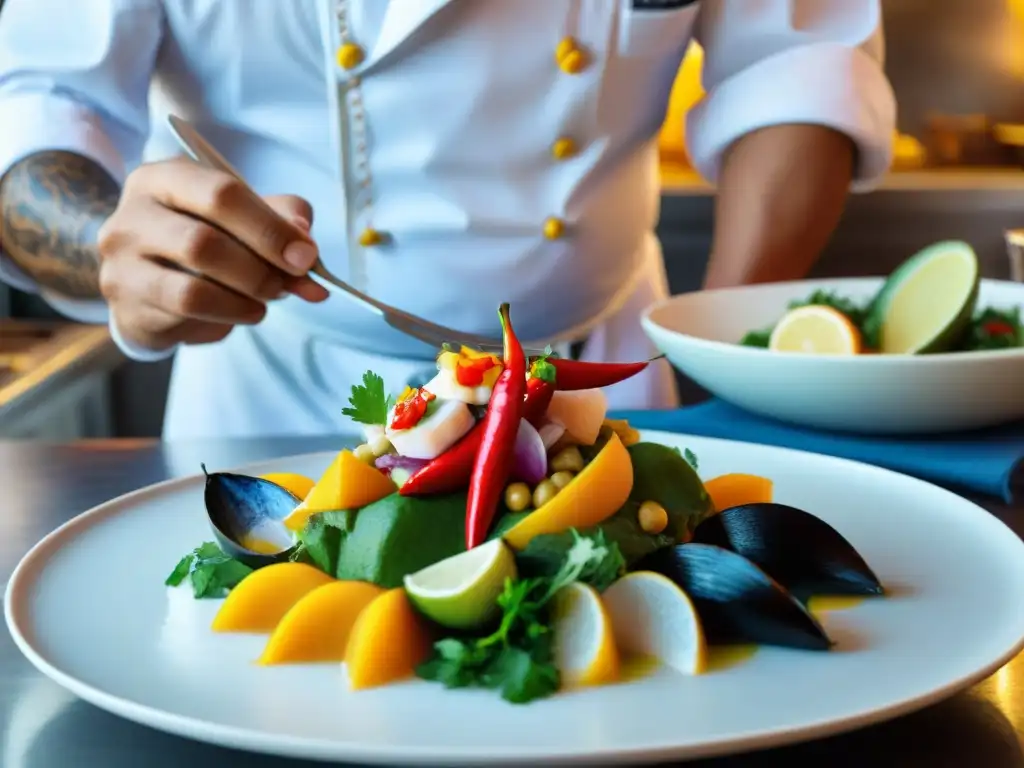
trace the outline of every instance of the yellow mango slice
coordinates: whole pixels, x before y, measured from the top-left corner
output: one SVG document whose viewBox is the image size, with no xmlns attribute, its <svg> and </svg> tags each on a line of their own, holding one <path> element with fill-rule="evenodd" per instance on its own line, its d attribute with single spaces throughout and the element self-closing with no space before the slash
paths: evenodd
<svg viewBox="0 0 1024 768">
<path fill-rule="evenodd" d="M 270 665 L 292 663 L 343 662 L 351 631 L 359 615 L 375 598 L 385 593 L 385 589 L 363 581 L 336 581 L 319 587 L 305 595 L 288 611 L 277 625 L 258 661 L 260 665 Z"/>
<path fill-rule="evenodd" d="M 773 483 L 771 479 L 756 475 L 737 473 L 732 473 L 713 478 L 704 482 L 705 489 L 711 498 L 716 512 L 743 504 L 770 503 L 773 499 Z"/>
<path fill-rule="evenodd" d="M 285 614 L 304 596 L 320 586 L 331 583 L 335 580 L 322 571 L 310 565 L 296 562 L 285 562 L 271 565 L 258 569 L 244 579 L 230 592 L 213 620 L 212 629 L 217 632 L 272 632 Z"/>
<path fill-rule="evenodd" d="M 628 499 L 633 483 L 633 467 L 629 453 L 617 435 L 613 433 L 607 443 L 592 461 L 567 485 L 555 496 L 511 528 L 504 536 L 505 541 L 516 550 L 523 550 L 533 538 L 541 534 L 558 533 L 571 528 L 581 529 L 596 525 L 616 513 Z"/>
<path fill-rule="evenodd" d="M 361 461 L 350 450 L 342 450 L 336 457 L 307 495 L 304 500 L 284 522 L 290 530 L 302 530 L 311 515 L 319 512 L 361 508 L 397 491 L 395 484 L 379 470 Z"/>
<path fill-rule="evenodd" d="M 399 587 L 387 591 L 373 600 L 360 614 L 351 632 L 345 656 L 345 661 L 351 690 L 356 690 L 379 686 L 412 676 L 417 665 L 428 659 L 432 645 L 432 637 L 424 619 L 414 610 L 403 588 Z"/>
<path fill-rule="evenodd" d="M 294 473 L 269 473 L 261 476 L 261 478 L 274 483 L 284 488 L 303 501 L 315 484 L 314 480 L 306 476 Z"/>
</svg>

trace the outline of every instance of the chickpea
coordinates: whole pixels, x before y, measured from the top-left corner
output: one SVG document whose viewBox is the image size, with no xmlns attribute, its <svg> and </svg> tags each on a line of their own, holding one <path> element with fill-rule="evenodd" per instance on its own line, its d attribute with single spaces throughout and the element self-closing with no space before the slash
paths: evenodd
<svg viewBox="0 0 1024 768">
<path fill-rule="evenodd" d="M 529 507 L 531 500 L 531 491 L 526 483 L 517 482 L 506 486 L 504 499 L 506 505 L 511 512 L 521 512 Z"/>
<path fill-rule="evenodd" d="M 563 471 L 580 472 L 584 467 L 584 462 L 583 457 L 579 450 L 576 446 L 570 446 L 558 452 L 550 461 L 550 468 L 556 472 Z"/>
<path fill-rule="evenodd" d="M 357 459 L 365 463 L 372 465 L 377 457 L 369 444 L 362 444 L 354 449 L 353 453 Z"/>
<path fill-rule="evenodd" d="M 549 479 L 559 491 L 565 487 L 573 480 L 575 476 L 573 472 L 563 470 L 563 471 L 554 472 Z"/>
<path fill-rule="evenodd" d="M 552 500 L 557 494 L 559 490 L 550 479 L 545 479 L 540 482 L 534 490 L 532 499 L 534 508 L 538 509 L 546 503 Z"/>
<path fill-rule="evenodd" d="M 369 445 L 370 449 L 374 455 L 374 457 L 380 457 L 390 453 L 394 450 L 392 445 L 387 437 L 382 435 L 373 440 Z"/>
<path fill-rule="evenodd" d="M 667 512 L 663 506 L 653 501 L 645 501 L 641 505 L 638 511 L 638 520 L 641 527 L 647 534 L 660 534 L 665 530 L 669 523 Z"/>
</svg>

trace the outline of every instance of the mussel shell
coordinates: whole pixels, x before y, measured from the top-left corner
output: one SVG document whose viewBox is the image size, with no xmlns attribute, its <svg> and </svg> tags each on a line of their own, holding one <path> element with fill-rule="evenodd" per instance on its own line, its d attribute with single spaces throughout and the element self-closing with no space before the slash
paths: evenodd
<svg viewBox="0 0 1024 768">
<path fill-rule="evenodd" d="M 729 508 L 702 521 L 695 531 L 693 542 L 713 545 L 734 551 L 754 563 L 799 599 L 805 601 L 815 595 L 842 595 L 871 596 L 883 594 L 884 590 L 877 577 L 858 552 L 841 534 L 820 518 L 794 507 L 773 503 L 756 503 Z"/>
<path fill-rule="evenodd" d="M 268 480 L 256 477 L 231 473 L 207 473 L 204 494 L 205 506 L 213 532 L 219 545 L 225 553 L 253 567 L 260 567 L 287 559 L 293 547 L 290 535 L 282 522 L 302 502 L 288 490 Z M 254 536 L 262 540 L 280 544 L 281 550 L 273 552 L 254 551 L 244 545 L 247 536 Z"/>
<path fill-rule="evenodd" d="M 757 566 L 737 553 L 713 545 L 688 543 L 660 549 L 638 562 L 633 569 L 654 571 L 669 578 L 689 595 L 702 622 L 707 640 L 710 644 L 750 643 L 813 650 L 828 650 L 832 644 L 824 629 L 799 601 Z"/>
</svg>

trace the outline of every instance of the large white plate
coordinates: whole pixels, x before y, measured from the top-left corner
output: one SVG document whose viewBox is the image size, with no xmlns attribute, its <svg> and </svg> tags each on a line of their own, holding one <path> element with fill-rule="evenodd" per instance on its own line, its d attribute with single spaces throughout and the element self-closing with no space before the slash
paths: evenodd
<svg viewBox="0 0 1024 768">
<path fill-rule="evenodd" d="M 927 705 L 990 674 L 1021 649 L 1024 629 L 1024 543 L 982 508 L 932 485 L 867 465 L 789 450 L 724 441 L 649 433 L 645 437 L 696 451 L 703 477 L 734 471 L 766 474 L 776 480 L 776 499 L 814 512 L 846 535 L 894 594 L 827 617 L 824 624 L 839 646 L 831 654 L 764 648 L 744 663 L 700 677 L 685 678 L 664 672 L 623 685 L 561 695 L 526 706 L 508 705 L 491 692 L 449 692 L 420 680 L 360 693 L 348 693 L 340 665 L 262 668 L 253 665 L 264 641 L 257 637 L 216 636 L 207 629 L 217 603 L 194 601 L 187 592 L 166 590 L 161 583 L 181 555 L 209 537 L 202 509 L 201 478 L 195 477 L 155 485 L 91 510 L 49 535 L 24 558 L 8 585 L 4 612 L 17 645 L 38 669 L 82 698 L 126 718 L 194 739 L 289 756 L 348 761 L 418 763 L 608 762 L 689 758 L 777 745 L 847 730 Z M 247 471 L 291 470 L 317 476 L 332 458 L 321 453 L 247 467 Z"/>
</svg>

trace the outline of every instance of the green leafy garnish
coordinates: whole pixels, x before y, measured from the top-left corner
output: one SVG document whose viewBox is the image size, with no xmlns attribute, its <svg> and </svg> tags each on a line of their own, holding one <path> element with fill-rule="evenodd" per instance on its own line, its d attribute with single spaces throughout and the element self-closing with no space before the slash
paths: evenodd
<svg viewBox="0 0 1024 768">
<path fill-rule="evenodd" d="M 980 312 L 972 321 L 965 340 L 965 349 L 971 351 L 1002 349 L 1024 346 L 1024 326 L 1022 322 L 1020 309 L 1015 307 L 1009 310 L 1000 310 L 989 307 Z"/>
<path fill-rule="evenodd" d="M 219 598 L 224 596 L 254 570 L 250 567 L 226 554 L 213 542 L 205 542 L 180 560 L 166 580 L 164 585 L 178 587 L 187 578 L 191 581 L 195 598 Z"/>
<path fill-rule="evenodd" d="M 769 348 L 770 338 L 773 328 L 767 328 L 769 329 L 751 331 L 747 332 L 740 340 L 739 345 L 763 348 Z"/>
<path fill-rule="evenodd" d="M 699 464 L 697 456 L 688 448 L 686 448 L 683 453 L 683 457 L 692 468 L 696 471 L 699 469 Z"/>
<path fill-rule="evenodd" d="M 588 582 L 601 591 L 622 575 L 626 566 L 616 545 L 605 541 L 602 535 L 584 536 L 573 530 L 574 541 L 556 575 L 507 581 L 497 601 L 502 611 L 499 626 L 485 637 L 447 637 L 435 643 L 432 657 L 418 667 L 417 674 L 422 678 L 440 682 L 448 688 L 477 687 L 499 690 L 503 698 L 512 703 L 524 703 L 550 695 L 559 689 L 560 676 L 553 657 L 551 601 L 560 590 L 576 581 Z"/>
<path fill-rule="evenodd" d="M 350 407 L 342 408 L 342 414 L 361 424 L 386 426 L 388 412 L 394 403 L 394 399 L 386 393 L 383 378 L 371 371 L 366 371 L 363 375 L 361 384 L 353 385 L 349 399 Z"/>
<path fill-rule="evenodd" d="M 355 512 L 346 510 L 323 512 L 311 515 L 304 528 L 299 535 L 299 544 L 289 559 L 295 562 L 303 562 L 313 565 L 331 576 L 336 576 L 341 546 L 344 539 L 353 528 Z"/>
<path fill-rule="evenodd" d="M 549 361 L 550 356 L 546 350 L 544 355 L 539 357 L 531 364 L 530 371 L 531 376 L 542 380 L 553 385 L 556 383 L 556 369 Z"/>
</svg>

